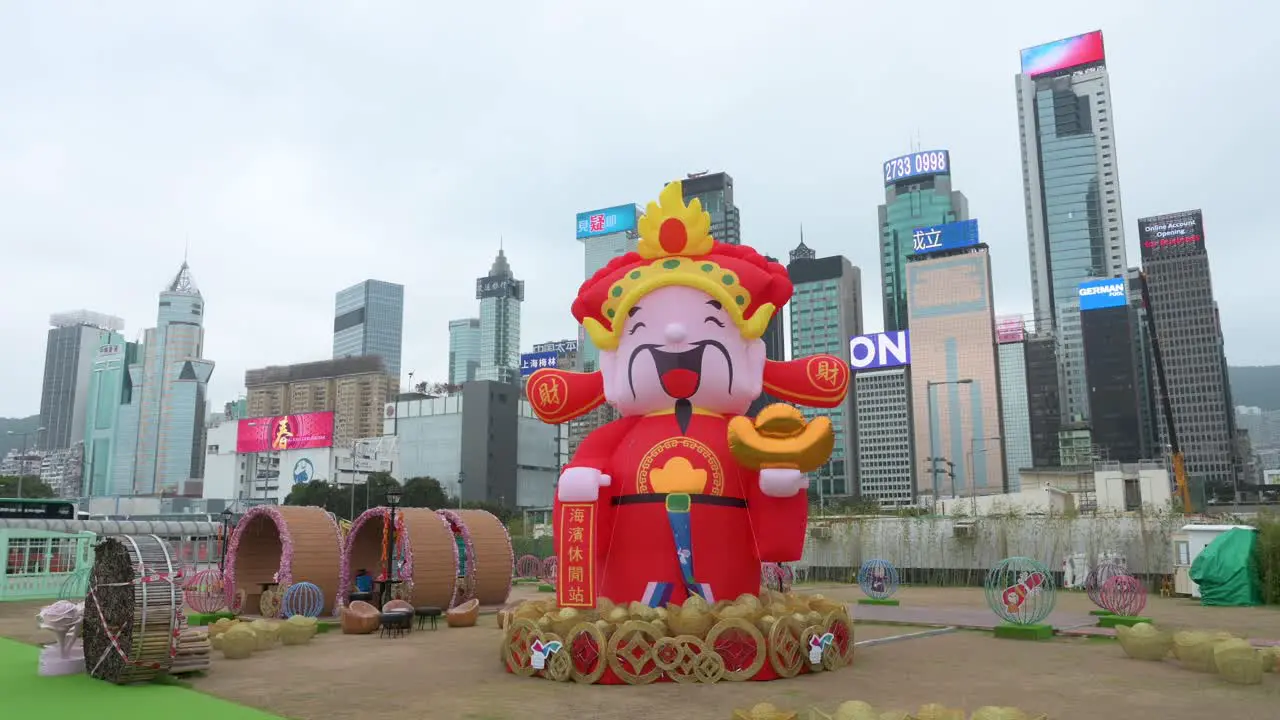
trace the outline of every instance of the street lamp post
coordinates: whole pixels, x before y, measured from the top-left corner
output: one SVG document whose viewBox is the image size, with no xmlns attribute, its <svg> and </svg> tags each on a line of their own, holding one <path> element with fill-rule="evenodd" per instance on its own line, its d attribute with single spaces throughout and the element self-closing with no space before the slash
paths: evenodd
<svg viewBox="0 0 1280 720">
<path fill-rule="evenodd" d="M 222 526 L 222 540 L 220 552 L 219 566 L 220 576 L 225 569 L 225 559 L 229 542 L 229 534 L 231 527 L 232 512 L 229 506 L 222 511 L 220 515 Z"/>
<path fill-rule="evenodd" d="M 390 511 L 390 521 L 387 536 L 388 547 L 384 548 L 384 552 L 387 558 L 388 567 L 384 569 L 384 576 L 388 582 L 384 584 L 381 604 L 385 605 L 390 599 L 391 589 L 395 581 L 396 564 L 395 551 L 397 541 L 395 516 L 397 507 L 401 499 L 401 489 L 398 485 L 394 485 L 386 492 L 386 501 Z"/>
<path fill-rule="evenodd" d="M 21 499 L 23 496 L 23 482 L 26 471 L 26 456 L 29 437 L 44 432 L 47 428 L 43 427 L 39 427 L 34 431 L 20 433 L 16 433 L 11 430 L 6 433 L 11 436 L 20 434 L 23 439 L 21 453 L 18 459 L 17 482 L 17 498 Z"/>
<path fill-rule="evenodd" d="M 999 441 L 1003 439 L 1001 436 L 989 436 L 991 437 L 971 438 L 971 447 L 967 455 L 967 471 L 971 485 L 970 492 L 975 515 L 977 514 L 976 495 L 976 479 L 974 475 L 976 471 L 976 467 L 975 456 L 978 451 L 978 446 L 981 442 L 985 453 L 985 443 L 988 441 Z"/>
<path fill-rule="evenodd" d="M 926 393 L 929 427 L 929 444 L 931 460 L 931 475 L 933 496 L 936 502 L 939 491 L 939 485 L 937 477 L 937 434 L 935 427 L 937 422 L 934 395 L 934 388 L 938 386 L 951 385 L 965 385 L 973 383 L 972 379 L 965 378 L 952 381 L 927 381 L 926 388 Z"/>
<path fill-rule="evenodd" d="M 465 478 L 465 473 L 460 470 L 458 474 L 458 507 L 461 511 L 463 507 L 463 485 Z"/>
</svg>

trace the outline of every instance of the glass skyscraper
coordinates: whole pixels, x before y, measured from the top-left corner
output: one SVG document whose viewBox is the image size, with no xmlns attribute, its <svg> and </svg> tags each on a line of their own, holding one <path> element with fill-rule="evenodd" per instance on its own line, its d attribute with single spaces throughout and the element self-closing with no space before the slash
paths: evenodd
<svg viewBox="0 0 1280 720">
<path fill-rule="evenodd" d="M 477 297 L 480 301 L 480 355 L 476 379 L 518 384 L 520 377 L 519 359 L 520 351 L 521 304 L 524 298 L 524 282 L 515 278 L 501 248 L 488 275 L 477 279 Z"/>
<path fill-rule="evenodd" d="M 1191 479 L 1204 482 L 1208 490 L 1223 501 L 1237 499 L 1239 471 L 1234 443 L 1235 419 L 1225 367 L 1222 332 L 1213 293 L 1203 218 L 1200 209 L 1138 220 L 1143 266 L 1146 274 L 1150 307 L 1166 378 L 1176 434 L 1185 459 L 1186 472 Z M 1161 445 L 1169 445 L 1169 435 L 1162 413 L 1155 413 Z M 1155 407 L 1162 407 L 1158 382 L 1155 387 Z"/>
<path fill-rule="evenodd" d="M 908 318 L 906 280 L 906 264 L 913 255 L 913 229 L 968 219 L 967 199 L 961 192 L 952 190 L 950 167 L 948 163 L 943 171 L 913 175 L 885 185 L 885 204 L 879 206 L 880 255 L 884 322 L 886 333 L 908 329 Z"/>
<path fill-rule="evenodd" d="M 157 327 L 146 330 L 141 377 L 140 400 L 138 414 L 136 454 L 134 458 L 133 490 L 136 495 L 183 494 L 187 480 L 202 478 L 204 465 L 204 436 L 206 412 L 206 387 L 214 368 L 214 362 L 202 358 L 204 334 L 202 325 L 204 301 L 195 284 L 188 265 L 184 262 L 174 279 L 160 295 Z"/>
<path fill-rule="evenodd" d="M 84 430 L 84 492 L 90 496 L 123 495 L 132 493 L 132 462 L 127 465 L 128 479 L 117 484 L 113 470 L 116 465 L 116 455 L 123 447 L 127 456 L 132 457 L 136 440 L 137 407 L 133 405 L 133 385 L 130 379 L 129 366 L 139 363 L 141 347 L 136 343 L 126 342 L 121 334 L 104 332 L 95 350 L 86 399 L 86 422 Z"/>
<path fill-rule="evenodd" d="M 699 199 L 703 210 L 709 214 L 711 221 L 710 233 L 715 240 L 723 243 L 737 245 L 741 243 L 740 211 L 734 203 L 733 190 L 733 179 L 727 172 L 689 174 L 682 182 L 682 192 L 684 203 L 689 204 L 694 197 Z"/>
<path fill-rule="evenodd" d="M 1037 335 L 1052 334 L 1057 340 L 1063 417 L 1088 417 L 1088 384 L 1085 376 L 1077 290 L 1083 281 L 1122 276 L 1128 267 L 1125 244 L 1108 75 L 1099 32 L 1085 53 L 1072 50 L 1083 39 L 1092 42 L 1094 34 L 1051 43 L 1053 53 L 1041 53 L 1041 46 L 1023 51 L 1023 71 L 1016 78 L 1028 243 L 1034 309 Z M 1042 56 L 1069 59 L 1048 65 L 1028 59 Z"/>
<path fill-rule="evenodd" d="M 476 380 L 480 364 L 481 338 L 481 322 L 479 318 L 465 318 L 449 321 L 449 383 L 457 385 Z"/>
<path fill-rule="evenodd" d="M 1031 426 L 1026 363 L 1025 336 L 1016 340 L 1003 341 L 998 345 L 999 379 L 1001 391 L 1001 416 L 1005 463 L 1008 477 L 1008 492 L 1019 492 L 1021 488 L 1020 470 L 1034 467 L 1031 436 Z"/>
<path fill-rule="evenodd" d="M 791 354 L 793 358 L 820 353 L 828 353 L 849 362 L 849 341 L 854 336 L 863 334 L 860 269 L 843 256 L 816 258 L 816 253 L 802 242 L 790 254 L 790 261 L 787 268 L 795 289 L 790 305 Z M 830 417 L 835 435 L 835 447 L 827 464 L 816 472 L 809 492 L 820 497 L 857 494 L 857 429 L 855 421 L 856 393 L 851 391 L 843 404 L 831 409 L 801 408 L 807 418 L 823 415 Z"/>
<path fill-rule="evenodd" d="M 51 328 L 48 332 L 40 414 L 40 426 L 43 430 L 37 439 L 35 447 L 47 451 L 67 449 L 84 439 L 86 409 L 92 368 L 101 337 L 123 329 L 123 319 L 82 310 L 52 315 L 50 319 Z"/>
<path fill-rule="evenodd" d="M 404 303 L 404 285 L 371 279 L 339 291 L 335 297 L 335 314 L 333 340 L 333 358 L 372 355 L 384 359 L 386 373 L 399 381 L 401 371 Z"/>
</svg>

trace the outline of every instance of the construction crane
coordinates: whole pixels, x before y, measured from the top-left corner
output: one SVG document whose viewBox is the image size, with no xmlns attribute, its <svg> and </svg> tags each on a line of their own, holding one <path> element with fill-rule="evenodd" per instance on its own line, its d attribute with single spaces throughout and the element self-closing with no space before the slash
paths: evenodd
<svg viewBox="0 0 1280 720">
<path fill-rule="evenodd" d="M 1145 319 L 1151 344 L 1153 360 L 1159 385 L 1161 405 L 1170 446 L 1174 477 L 1183 506 L 1184 515 L 1192 514 L 1191 496 L 1185 468 L 1185 462 L 1176 431 L 1165 370 L 1154 318 L 1154 313 L 1145 272 L 1140 272 L 1139 276 L 1142 298 L 1145 310 Z"/>
</svg>

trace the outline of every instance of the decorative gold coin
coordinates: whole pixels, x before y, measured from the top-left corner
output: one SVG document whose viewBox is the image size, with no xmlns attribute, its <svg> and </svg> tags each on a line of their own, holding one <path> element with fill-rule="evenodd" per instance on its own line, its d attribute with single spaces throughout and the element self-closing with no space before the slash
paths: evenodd
<svg viewBox="0 0 1280 720">
<path fill-rule="evenodd" d="M 547 664 L 545 672 L 545 676 L 557 682 L 566 682 L 570 680 L 572 675 L 573 663 L 572 659 L 566 647 L 550 655 L 547 660 Z"/>
<path fill-rule="evenodd" d="M 562 651 L 570 660 L 570 676 L 573 681 L 584 684 L 593 684 L 599 680 L 608 664 L 606 657 L 608 642 L 600 628 L 589 622 L 582 622 L 572 628 L 566 636 L 565 647 Z M 585 662 L 591 660 L 589 647 L 594 647 L 594 661 L 586 671 L 579 668 L 579 661 Z M 582 657 L 578 656 L 580 646 L 583 646 Z"/>
<path fill-rule="evenodd" d="M 677 683 L 685 684 L 699 682 L 696 670 L 700 658 L 705 655 L 714 655 L 700 638 L 690 635 L 682 635 L 674 638 L 679 655 L 679 661 L 677 667 L 667 672 L 667 676 Z"/>
<path fill-rule="evenodd" d="M 709 652 L 720 656 L 724 667 L 724 678 L 733 681 L 743 681 L 751 679 L 763 666 L 766 659 L 767 651 L 764 637 L 754 625 L 741 618 L 727 618 L 719 621 L 707 634 L 706 645 Z"/>
<path fill-rule="evenodd" d="M 718 682 L 726 677 L 726 669 L 722 658 L 713 651 L 707 651 L 698 656 L 694 666 L 694 676 L 699 683 L 712 684 Z"/>
<path fill-rule="evenodd" d="M 654 663 L 654 647 L 663 634 L 650 622 L 632 620 L 621 624 L 609 639 L 606 656 L 610 667 L 618 677 L 629 684 L 639 685 L 649 684 L 661 677 L 663 671 Z"/>
<path fill-rule="evenodd" d="M 841 667 L 853 664 L 854 654 L 854 638 L 853 625 L 849 622 L 847 613 L 834 612 L 827 615 L 824 621 L 825 632 L 832 633 L 837 639 L 830 646 L 837 656 Z M 844 647 L 840 646 L 840 638 L 845 638 Z"/>
<path fill-rule="evenodd" d="M 660 669 L 669 674 L 681 666 L 684 654 L 684 650 L 674 637 L 663 637 L 658 640 L 654 647 L 654 662 Z"/>
<path fill-rule="evenodd" d="M 502 659 L 507 668 L 514 674 L 525 677 L 533 676 L 535 671 L 531 663 L 531 652 L 530 645 L 541 636 L 535 623 L 526 619 L 516 619 L 505 629 L 502 647 Z"/>
<path fill-rule="evenodd" d="M 800 673 L 805 662 L 806 647 L 802 642 L 803 628 L 794 618 L 786 617 L 776 622 L 770 630 L 768 638 L 768 656 L 771 665 L 779 677 L 787 678 L 793 677 Z"/>
</svg>

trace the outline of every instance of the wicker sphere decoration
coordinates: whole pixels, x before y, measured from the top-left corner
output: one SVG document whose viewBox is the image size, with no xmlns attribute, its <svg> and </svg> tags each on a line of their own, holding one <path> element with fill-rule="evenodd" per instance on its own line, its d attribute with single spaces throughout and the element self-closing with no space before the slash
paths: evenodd
<svg viewBox="0 0 1280 720">
<path fill-rule="evenodd" d="M 188 576 L 183 588 L 183 595 L 186 605 L 197 613 L 208 614 L 217 613 L 226 607 L 227 602 L 220 571 L 215 568 L 200 571 Z"/>
<path fill-rule="evenodd" d="M 870 559 L 863 562 L 857 574 L 857 582 L 861 590 L 867 597 L 878 600 L 885 600 L 891 598 L 897 591 L 899 587 L 899 577 L 897 569 L 891 562 L 881 559 Z"/>
<path fill-rule="evenodd" d="M 315 584 L 308 582 L 299 582 L 289 586 L 285 592 L 281 604 L 281 612 L 286 619 L 297 615 L 316 619 L 324 608 L 324 595 L 322 590 Z"/>
<path fill-rule="evenodd" d="M 553 555 L 546 558 L 542 563 L 541 574 L 538 579 L 550 582 L 556 580 L 558 565 L 558 560 L 557 556 Z"/>
<path fill-rule="evenodd" d="M 520 578 L 536 578 L 540 577 L 542 566 L 542 561 L 534 555 L 523 555 L 517 561 L 515 567 L 515 577 Z"/>
<path fill-rule="evenodd" d="M 1100 603 L 1100 592 L 1102 587 L 1111 577 L 1128 575 L 1128 570 L 1125 565 L 1111 561 L 1105 561 L 1092 568 L 1086 577 L 1084 584 L 1084 589 L 1087 596 L 1094 604 L 1103 609 L 1107 609 Z"/>
<path fill-rule="evenodd" d="M 761 586 L 782 593 L 791 592 L 794 579 L 794 572 L 789 565 L 780 563 L 766 562 L 761 564 Z"/>
<path fill-rule="evenodd" d="M 1145 607 L 1147 596 L 1145 585 L 1138 579 L 1130 575 L 1112 575 L 1103 584 L 1099 591 L 1097 604 L 1102 608 L 1118 616 L 1133 617 L 1138 616 Z"/>
<path fill-rule="evenodd" d="M 1031 558 L 1014 556 L 1003 560 L 990 570 L 984 583 L 987 602 L 991 610 L 1006 623 L 1017 625 L 1034 625 L 1042 623 L 1053 610 L 1056 602 L 1056 590 L 1052 576 L 1044 565 Z"/>
</svg>

